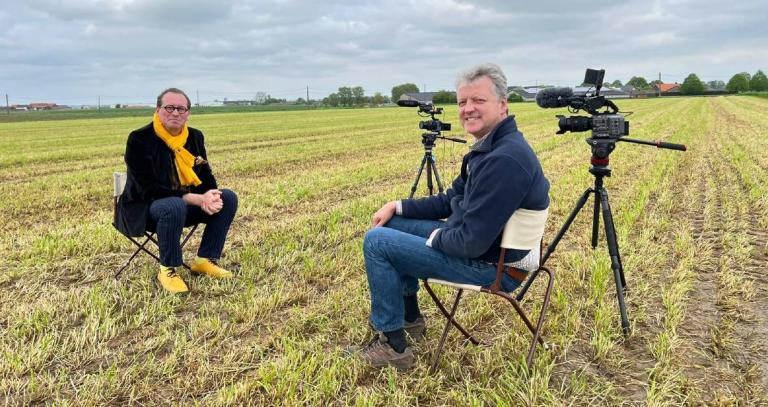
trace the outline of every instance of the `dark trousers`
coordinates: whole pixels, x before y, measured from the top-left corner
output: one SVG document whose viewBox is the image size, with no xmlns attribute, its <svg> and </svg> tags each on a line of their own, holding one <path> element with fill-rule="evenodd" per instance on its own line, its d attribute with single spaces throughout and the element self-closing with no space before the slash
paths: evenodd
<svg viewBox="0 0 768 407">
<path fill-rule="evenodd" d="M 198 257 L 213 259 L 220 259 L 227 234 L 237 209 L 238 203 L 237 195 L 233 191 L 226 189 L 221 189 L 221 196 L 223 203 L 223 208 L 217 213 L 213 215 L 206 214 L 200 207 L 188 205 L 179 197 L 172 197 L 155 200 L 150 205 L 149 213 L 148 230 L 157 232 L 161 262 L 164 267 L 177 267 L 182 265 L 183 260 L 180 239 L 184 227 L 200 223 L 206 224 L 201 243 L 197 253 Z"/>
</svg>

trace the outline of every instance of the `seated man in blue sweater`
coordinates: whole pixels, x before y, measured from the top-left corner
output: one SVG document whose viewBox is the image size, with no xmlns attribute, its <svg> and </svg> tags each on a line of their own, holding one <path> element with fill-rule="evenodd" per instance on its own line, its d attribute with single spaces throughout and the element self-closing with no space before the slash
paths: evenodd
<svg viewBox="0 0 768 407">
<path fill-rule="evenodd" d="M 549 206 L 549 184 L 533 151 L 517 128 L 514 116 L 508 116 L 506 77 L 496 64 L 483 64 L 466 71 L 457 79 L 457 96 L 461 126 L 477 140 L 464 158 L 460 174 L 443 194 L 422 198 L 388 202 L 372 216 L 372 229 L 365 235 L 363 248 L 371 301 L 370 325 L 378 332 L 375 338 L 358 352 L 361 358 L 376 367 L 392 365 L 399 369 L 409 369 L 415 360 L 406 338 L 406 331 L 413 340 L 423 337 L 427 326 L 416 302 L 420 279 L 435 278 L 458 283 L 488 285 L 494 282 L 500 250 L 500 240 L 506 222 L 517 209 L 543 210 Z M 534 256 L 528 251 L 508 250 L 505 264 Z M 502 285 L 506 291 L 512 291 L 524 276 L 505 275 Z"/>
</svg>

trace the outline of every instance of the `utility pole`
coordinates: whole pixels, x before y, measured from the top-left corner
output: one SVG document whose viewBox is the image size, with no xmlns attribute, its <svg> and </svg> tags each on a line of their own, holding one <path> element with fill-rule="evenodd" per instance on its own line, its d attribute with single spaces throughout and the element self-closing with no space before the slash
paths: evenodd
<svg viewBox="0 0 768 407">
<path fill-rule="evenodd" d="M 662 96 L 661 95 L 661 72 L 659 72 L 659 84 L 657 86 L 658 93 L 658 97 Z"/>
<path fill-rule="evenodd" d="M 7 92 L 5 95 L 6 102 L 7 114 L 10 115 L 9 98 Z"/>
<path fill-rule="evenodd" d="M 309 106 L 309 87 L 307 84 L 306 91 L 306 102 Z"/>
<path fill-rule="evenodd" d="M 101 110 L 100 97 L 99 95 L 98 97 L 98 101 L 97 108 L 99 111 Z"/>
</svg>

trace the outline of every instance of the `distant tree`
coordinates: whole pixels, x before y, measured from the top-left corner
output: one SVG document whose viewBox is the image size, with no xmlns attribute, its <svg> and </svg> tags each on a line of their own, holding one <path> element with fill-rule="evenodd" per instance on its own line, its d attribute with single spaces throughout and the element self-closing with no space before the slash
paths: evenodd
<svg viewBox="0 0 768 407">
<path fill-rule="evenodd" d="M 721 80 L 715 80 L 707 82 L 707 87 L 708 85 L 710 89 L 715 90 L 721 90 L 725 89 L 726 83 Z"/>
<path fill-rule="evenodd" d="M 455 92 L 450 91 L 446 90 L 441 90 L 434 94 L 432 101 L 436 104 L 447 104 L 456 103 L 457 101 Z"/>
<path fill-rule="evenodd" d="M 405 83 L 393 87 L 392 90 L 391 100 L 396 103 L 404 93 L 414 93 L 419 92 L 419 88 L 415 84 L 411 83 Z"/>
<path fill-rule="evenodd" d="M 371 99 L 371 103 L 374 105 L 381 105 L 386 103 L 386 97 L 379 92 L 376 92 Z"/>
<path fill-rule="evenodd" d="M 652 89 L 654 86 L 664 83 L 660 80 L 657 79 L 652 81 L 649 84 L 649 85 Z"/>
<path fill-rule="evenodd" d="M 627 85 L 630 85 L 637 89 L 649 89 L 650 87 L 648 83 L 645 78 L 633 76 L 627 83 Z"/>
<path fill-rule="evenodd" d="M 267 94 L 264 92 L 258 91 L 260 92 L 256 92 L 254 100 L 257 104 L 262 104 L 266 103 L 267 98 Z"/>
<path fill-rule="evenodd" d="M 742 73 L 737 73 L 731 78 L 726 85 L 726 91 L 737 93 L 741 92 L 745 92 L 749 90 L 749 79 Z"/>
<path fill-rule="evenodd" d="M 740 73 L 740 74 L 744 76 L 748 81 L 751 80 L 751 74 L 745 71 Z"/>
<path fill-rule="evenodd" d="M 346 86 L 338 88 L 338 92 L 337 92 L 339 100 L 339 105 L 344 106 L 351 106 L 353 103 L 353 94 L 351 88 Z"/>
<path fill-rule="evenodd" d="M 758 70 L 752 77 L 749 82 L 749 86 L 750 90 L 755 91 L 768 91 L 768 78 L 762 70 Z"/>
<path fill-rule="evenodd" d="M 681 94 L 689 95 L 693 95 L 702 94 L 704 91 L 704 84 L 698 77 L 695 73 L 691 73 L 686 77 L 681 86 L 680 90 Z"/>
<path fill-rule="evenodd" d="M 518 94 L 514 92 L 510 92 L 507 99 L 509 103 L 517 103 L 522 102 L 524 101 L 522 97 Z"/>
<path fill-rule="evenodd" d="M 303 105 L 301 104 L 306 104 L 306 102 L 303 98 L 299 97 L 298 99 L 297 97 L 296 104 Z"/>
<path fill-rule="evenodd" d="M 351 89 L 352 97 L 352 103 L 357 106 L 363 105 L 365 102 L 364 90 L 361 86 L 357 86 Z"/>
<path fill-rule="evenodd" d="M 340 105 L 340 101 L 339 97 L 337 93 L 332 93 L 327 97 L 323 99 L 323 103 L 332 107 L 336 107 Z"/>
<path fill-rule="evenodd" d="M 611 82 L 610 86 L 616 88 L 621 88 L 623 85 L 621 81 L 617 79 L 612 82 Z"/>
</svg>

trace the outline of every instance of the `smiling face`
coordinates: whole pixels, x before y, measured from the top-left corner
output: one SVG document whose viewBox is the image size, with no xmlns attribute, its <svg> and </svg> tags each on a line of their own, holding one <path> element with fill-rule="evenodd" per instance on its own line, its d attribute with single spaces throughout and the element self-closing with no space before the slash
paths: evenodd
<svg viewBox="0 0 768 407">
<path fill-rule="evenodd" d="M 167 106 L 171 106 L 189 108 L 187 100 L 182 94 L 168 92 L 162 96 L 161 103 L 161 107 L 155 108 L 162 124 L 169 133 L 176 135 L 180 133 L 188 119 L 189 115 L 189 110 L 182 114 L 180 114 L 178 110 L 174 109 L 170 114 L 165 108 Z"/>
<path fill-rule="evenodd" d="M 494 91 L 493 83 L 488 77 L 484 76 L 474 81 L 460 84 L 457 90 L 457 95 L 460 121 L 463 128 L 477 139 L 484 137 L 487 134 L 498 124 L 507 117 L 508 111 L 507 100 L 499 98 Z"/>
</svg>

